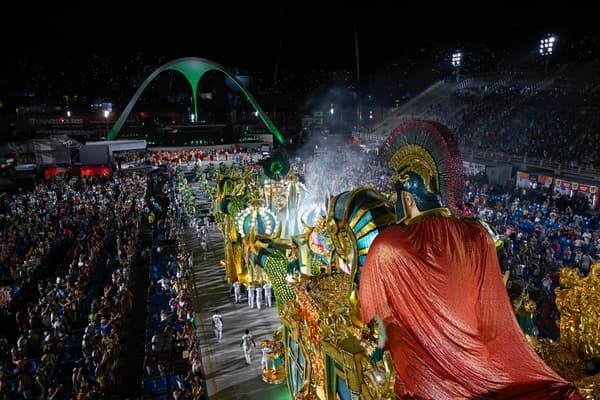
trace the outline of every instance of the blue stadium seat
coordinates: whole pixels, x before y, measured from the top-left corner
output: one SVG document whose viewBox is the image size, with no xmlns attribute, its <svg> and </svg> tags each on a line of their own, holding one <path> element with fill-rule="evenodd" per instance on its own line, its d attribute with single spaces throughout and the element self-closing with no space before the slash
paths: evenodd
<svg viewBox="0 0 600 400">
<path fill-rule="evenodd" d="M 29 361 L 28 359 L 28 365 L 27 372 L 30 374 L 32 374 L 36 372 L 38 367 L 38 361 L 34 359 L 30 359 Z"/>
<path fill-rule="evenodd" d="M 157 382 L 155 379 L 151 378 L 150 379 L 146 379 L 144 383 L 145 391 L 149 394 L 154 394 L 158 392 L 157 389 Z"/>
<path fill-rule="evenodd" d="M 176 375 L 171 375 L 169 378 L 169 385 L 171 390 L 173 390 L 179 386 L 178 381 L 178 376 Z"/>
<path fill-rule="evenodd" d="M 167 378 L 164 376 L 162 376 L 157 379 L 157 391 L 158 393 L 162 393 L 167 391 Z"/>
<path fill-rule="evenodd" d="M 159 273 L 153 272 L 151 274 L 151 278 L 153 281 L 157 281 L 161 279 L 162 277 Z"/>
</svg>

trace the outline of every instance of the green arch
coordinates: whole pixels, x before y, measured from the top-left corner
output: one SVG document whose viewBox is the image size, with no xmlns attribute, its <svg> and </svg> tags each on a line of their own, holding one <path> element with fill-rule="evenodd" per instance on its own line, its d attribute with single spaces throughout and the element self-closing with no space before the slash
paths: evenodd
<svg viewBox="0 0 600 400">
<path fill-rule="evenodd" d="M 146 79 L 138 89 L 125 108 L 116 122 L 110 130 L 106 140 L 113 140 L 118 134 L 137 101 L 147 86 L 161 73 L 167 70 L 174 70 L 180 72 L 188 81 L 191 86 L 194 106 L 194 111 L 195 121 L 198 122 L 197 113 L 197 91 L 198 83 L 203 75 L 207 72 L 213 70 L 222 72 L 227 78 L 231 79 L 244 94 L 256 111 L 263 122 L 280 143 L 284 143 L 284 138 L 277 128 L 258 104 L 254 98 L 238 79 L 226 71 L 223 67 L 216 63 L 206 59 L 194 57 L 187 57 L 174 60 L 163 65 L 158 68 L 151 74 Z"/>
</svg>

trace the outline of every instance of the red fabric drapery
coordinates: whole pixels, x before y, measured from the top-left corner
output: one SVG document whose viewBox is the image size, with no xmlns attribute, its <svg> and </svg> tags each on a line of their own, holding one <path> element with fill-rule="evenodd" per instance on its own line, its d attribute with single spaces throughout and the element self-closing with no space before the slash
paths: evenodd
<svg viewBox="0 0 600 400">
<path fill-rule="evenodd" d="M 361 274 L 360 299 L 363 321 L 368 322 L 376 315 L 384 321 L 388 338 L 386 346 L 392 354 L 397 375 L 396 393 L 400 397 L 441 400 L 446 399 L 582 399 L 577 390 L 547 366 L 527 341 L 519 327 L 500 274 L 497 257 L 492 239 L 481 225 L 451 217 L 435 216 L 407 226 L 397 225 L 387 228 L 376 237 L 371 247 Z"/>
</svg>

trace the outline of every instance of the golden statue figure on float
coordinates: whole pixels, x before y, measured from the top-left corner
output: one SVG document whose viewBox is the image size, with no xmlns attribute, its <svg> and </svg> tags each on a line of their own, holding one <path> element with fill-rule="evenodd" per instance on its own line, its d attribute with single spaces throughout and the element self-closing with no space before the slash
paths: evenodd
<svg viewBox="0 0 600 400">
<path fill-rule="evenodd" d="M 265 340 L 261 342 L 261 347 L 262 357 L 261 361 L 262 373 L 262 378 L 264 382 L 271 384 L 279 384 L 285 382 L 287 378 L 284 359 L 284 350 L 281 332 L 279 330 L 275 330 L 271 340 Z"/>
</svg>

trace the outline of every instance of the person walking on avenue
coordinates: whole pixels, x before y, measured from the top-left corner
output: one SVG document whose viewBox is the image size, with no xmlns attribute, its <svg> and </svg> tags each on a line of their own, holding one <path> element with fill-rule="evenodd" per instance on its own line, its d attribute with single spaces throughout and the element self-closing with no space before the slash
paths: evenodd
<svg viewBox="0 0 600 400">
<path fill-rule="evenodd" d="M 271 351 L 270 347 L 268 345 L 264 345 L 263 341 L 261 352 L 262 352 L 261 365 L 261 369 L 262 371 L 266 371 L 268 367 L 268 358 Z"/>
<path fill-rule="evenodd" d="M 218 310 L 215 310 L 213 315 L 212 318 L 212 323 L 215 334 L 215 336 L 217 339 L 218 343 L 220 343 L 222 338 L 222 318 L 221 314 L 219 314 Z"/>
<path fill-rule="evenodd" d="M 272 307 L 272 285 L 268 282 L 266 282 L 263 286 L 266 303 L 268 307 Z"/>
<path fill-rule="evenodd" d="M 256 289 L 252 282 L 247 288 L 248 304 L 250 308 L 254 308 L 255 296 L 255 289 Z"/>
<path fill-rule="evenodd" d="M 246 366 L 251 364 L 252 347 L 256 347 L 256 344 L 251 334 L 250 334 L 248 329 L 246 329 L 244 334 L 240 343 L 240 345 L 242 348 L 245 359 Z"/>
<path fill-rule="evenodd" d="M 240 303 L 241 301 L 241 285 L 237 278 L 236 279 L 232 285 L 233 287 L 235 299 L 235 303 Z"/>
<path fill-rule="evenodd" d="M 263 289 L 261 286 L 257 286 L 255 290 L 256 292 L 256 304 L 258 309 L 260 310 L 262 306 L 263 300 Z"/>
</svg>

